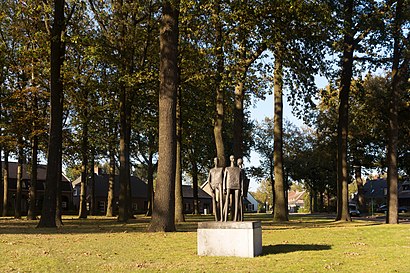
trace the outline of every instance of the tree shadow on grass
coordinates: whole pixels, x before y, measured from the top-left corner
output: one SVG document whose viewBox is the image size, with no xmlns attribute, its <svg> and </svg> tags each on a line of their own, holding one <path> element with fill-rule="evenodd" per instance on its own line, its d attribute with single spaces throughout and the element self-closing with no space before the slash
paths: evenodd
<svg viewBox="0 0 410 273">
<path fill-rule="evenodd" d="M 276 245 L 273 245 L 263 246 L 262 252 L 262 256 L 276 254 L 280 254 L 293 252 L 302 251 L 316 251 L 331 250 L 331 246 L 329 245 L 307 244 L 280 244 Z"/>
</svg>

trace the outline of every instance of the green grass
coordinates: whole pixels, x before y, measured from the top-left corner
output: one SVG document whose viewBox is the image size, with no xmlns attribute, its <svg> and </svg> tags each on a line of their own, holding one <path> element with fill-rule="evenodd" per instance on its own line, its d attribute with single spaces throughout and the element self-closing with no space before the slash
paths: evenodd
<svg viewBox="0 0 410 273">
<path fill-rule="evenodd" d="M 73 218 L 64 218 L 64 227 L 59 229 L 35 229 L 37 222 L 0 218 L 0 272 L 134 272 L 138 271 L 155 272 L 285 272 L 410 272 L 410 225 L 405 224 L 395 225 L 388 225 L 367 221 L 355 221 L 351 223 L 335 222 L 324 217 L 314 216 L 293 216 L 288 224 L 274 224 L 268 214 L 247 215 L 246 220 L 261 220 L 263 229 L 263 255 L 255 258 L 215 257 L 207 257 L 197 256 L 196 233 L 197 222 L 211 220 L 213 216 L 188 216 L 186 223 L 178 224 L 178 232 L 170 233 L 145 233 L 150 218 L 139 216 L 126 225 L 117 223 L 115 218 L 95 217 L 84 220 Z"/>
</svg>

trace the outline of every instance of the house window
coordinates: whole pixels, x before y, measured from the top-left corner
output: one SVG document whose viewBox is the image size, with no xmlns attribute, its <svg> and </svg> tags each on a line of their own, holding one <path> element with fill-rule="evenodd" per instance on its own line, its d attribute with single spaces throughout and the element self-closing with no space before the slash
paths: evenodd
<svg viewBox="0 0 410 273">
<path fill-rule="evenodd" d="M 101 212 L 105 212 L 105 201 L 99 201 L 98 204 L 98 210 Z"/>
<path fill-rule="evenodd" d="M 403 185 L 402 188 L 403 191 L 410 191 L 410 184 L 405 184 L 407 185 Z"/>
<path fill-rule="evenodd" d="M 78 188 L 74 188 L 73 191 L 73 196 L 78 196 Z"/>
<path fill-rule="evenodd" d="M 66 201 L 62 201 L 61 204 L 61 205 L 63 209 L 67 209 L 68 207 L 68 205 Z"/>
<path fill-rule="evenodd" d="M 387 188 L 383 188 L 383 192 L 386 197 L 387 194 Z"/>
<path fill-rule="evenodd" d="M 139 210 L 138 209 L 138 204 L 137 203 L 133 203 L 132 205 L 132 209 L 135 211 Z"/>
</svg>

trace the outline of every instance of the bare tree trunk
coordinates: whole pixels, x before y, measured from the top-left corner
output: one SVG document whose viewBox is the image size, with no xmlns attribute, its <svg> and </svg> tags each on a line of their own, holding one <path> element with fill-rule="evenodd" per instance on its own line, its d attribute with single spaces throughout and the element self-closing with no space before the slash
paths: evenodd
<svg viewBox="0 0 410 273">
<path fill-rule="evenodd" d="M 360 212 L 365 210 L 365 204 L 364 185 L 363 180 L 361 176 L 361 168 L 360 164 L 356 164 L 354 167 L 355 174 L 355 178 L 358 190 L 358 204 Z"/>
<path fill-rule="evenodd" d="M 61 170 L 59 173 L 58 168 L 61 168 L 62 134 L 63 97 L 63 86 L 61 74 L 61 67 L 62 67 L 65 54 L 65 46 L 61 39 L 62 37 L 64 26 L 64 10 L 65 0 L 54 0 L 54 18 L 52 30 L 51 45 L 51 97 L 50 101 L 51 107 L 50 130 L 48 150 L 48 159 L 46 179 L 46 184 L 43 207 L 40 221 L 37 227 L 56 227 L 56 190 L 57 184 L 61 179 Z"/>
<path fill-rule="evenodd" d="M 154 203 L 154 191 L 153 187 L 154 177 L 154 165 L 152 161 L 153 161 L 153 153 L 154 152 L 150 151 L 148 163 L 148 173 L 147 178 L 148 182 L 147 189 L 147 194 L 148 206 L 146 215 L 149 216 L 151 216 Z"/>
<path fill-rule="evenodd" d="M 214 53 L 216 57 L 217 61 L 217 65 L 215 78 L 216 98 L 216 115 L 214 123 L 214 135 L 216 148 L 219 167 L 225 167 L 226 163 L 225 157 L 225 153 L 223 137 L 224 115 L 224 91 L 222 86 L 222 82 L 224 70 L 223 42 L 222 24 L 220 17 L 220 0 L 216 0 L 214 4 L 214 8 L 212 16 L 212 20 L 215 30 L 215 39 L 216 43 L 214 46 Z"/>
<path fill-rule="evenodd" d="M 19 219 L 21 218 L 21 212 L 22 192 L 22 177 L 24 157 L 23 150 L 23 140 L 20 138 L 18 142 L 18 160 L 17 173 L 16 186 L 15 205 L 15 209 L 14 218 Z"/>
<path fill-rule="evenodd" d="M 284 175 L 283 162 L 283 72 L 281 50 L 282 45 L 279 42 L 277 46 L 278 51 L 275 57 L 274 80 L 274 151 L 274 160 L 275 198 L 273 220 L 276 222 L 288 221 L 285 197 Z"/>
<path fill-rule="evenodd" d="M 129 122 L 129 116 L 130 114 L 128 110 L 129 108 L 128 104 L 129 102 L 127 88 L 122 87 L 120 98 L 120 158 L 119 181 L 120 185 L 119 202 L 119 208 L 118 221 L 123 222 L 127 222 L 130 217 L 129 199 L 130 179 L 130 173 L 129 150 L 129 136 L 128 132 Z"/>
<path fill-rule="evenodd" d="M 84 122 L 83 125 L 82 135 L 81 152 L 82 156 L 81 175 L 80 189 L 79 212 L 79 218 L 82 219 L 86 219 L 88 214 L 87 209 L 87 193 L 88 171 L 88 126 L 87 122 Z M 88 110 L 84 109 L 85 113 L 85 115 L 87 115 L 87 111 Z"/>
<path fill-rule="evenodd" d="M 3 183 L 3 206 L 2 215 L 3 217 L 7 216 L 8 212 L 8 185 L 9 171 L 8 173 L 9 168 L 8 167 L 9 163 L 8 159 L 9 155 L 9 153 L 6 149 L 4 152 L 4 164 L 2 168 L 2 172 L 3 176 L 2 175 Z"/>
<path fill-rule="evenodd" d="M 347 153 L 348 131 L 349 96 L 351 83 L 353 63 L 354 42 L 354 38 L 352 34 L 353 23 L 352 22 L 354 0 L 347 0 L 345 7 L 345 12 L 344 27 L 345 31 L 344 40 L 344 49 L 342 63 L 342 71 L 340 84 L 339 103 L 338 132 L 338 151 L 337 164 L 338 168 L 337 173 L 337 186 L 338 196 L 337 213 L 336 220 L 345 221 L 351 221 L 348 206 L 348 170 Z"/>
<path fill-rule="evenodd" d="M 113 210 L 114 202 L 114 195 L 115 173 L 115 159 L 114 150 L 111 146 L 110 150 L 109 169 L 109 183 L 108 190 L 107 207 L 106 216 L 111 218 L 114 214 L 114 208 Z"/>
<path fill-rule="evenodd" d="M 193 207 L 194 209 L 192 214 L 199 215 L 199 207 L 198 188 L 198 167 L 196 162 L 194 160 L 191 161 L 192 167 L 192 179 L 193 185 L 192 183 L 193 191 Z"/>
<path fill-rule="evenodd" d="M 37 137 L 36 135 L 32 137 L 32 142 L 31 144 L 32 148 L 31 169 L 31 175 L 29 193 L 29 208 L 27 218 L 29 220 L 36 220 L 37 218 L 37 209 L 36 205 L 37 191 L 37 176 L 38 170 L 37 172 L 38 166 L 38 135 Z"/>
<path fill-rule="evenodd" d="M 390 97 L 389 114 L 389 123 L 387 153 L 387 157 L 388 171 L 387 175 L 388 191 L 388 210 L 386 218 L 386 223 L 393 224 L 399 224 L 398 211 L 398 174 L 397 163 L 398 153 L 397 149 L 398 137 L 398 97 L 400 96 L 399 85 L 400 45 L 400 37 L 402 22 L 402 15 L 403 1 L 399 0 L 397 2 L 393 33 L 394 39 L 392 74 L 392 84 Z"/>
<path fill-rule="evenodd" d="M 177 122 L 177 136 L 176 159 L 176 165 L 175 188 L 175 222 L 185 222 L 183 203 L 182 180 L 182 169 L 181 165 L 182 161 L 181 155 L 182 139 L 181 140 L 182 132 L 182 128 L 181 105 L 181 99 L 182 97 L 181 90 L 179 87 L 178 91 L 177 108 L 176 114 Z"/>
<path fill-rule="evenodd" d="M 93 147 L 91 150 L 91 154 L 90 171 L 91 169 L 90 178 L 90 215 L 96 215 L 96 210 L 95 191 L 95 151 Z"/>
<path fill-rule="evenodd" d="M 176 100 L 178 85 L 178 35 L 179 0 L 173 1 L 164 1 L 162 6 L 163 8 L 160 31 L 160 79 L 159 102 L 159 150 L 158 173 L 152 219 L 149 227 L 149 231 L 175 231 L 175 183 L 176 161 Z"/>
</svg>

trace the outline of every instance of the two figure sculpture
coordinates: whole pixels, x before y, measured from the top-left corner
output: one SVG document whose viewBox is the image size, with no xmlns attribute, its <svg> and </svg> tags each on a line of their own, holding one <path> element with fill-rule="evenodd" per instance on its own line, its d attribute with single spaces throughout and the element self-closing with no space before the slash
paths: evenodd
<svg viewBox="0 0 410 273">
<path fill-rule="evenodd" d="M 225 168 L 219 166 L 217 157 L 214 160 L 215 167 L 210 170 L 208 178 L 208 182 L 211 188 L 213 207 L 216 221 L 228 221 L 228 214 L 230 213 L 232 221 L 243 221 L 243 198 L 247 196 L 249 181 L 247 178 L 243 169 L 243 161 L 241 157 L 237 161 L 237 166 L 235 166 L 235 160 L 234 156 L 230 156 L 230 166 Z"/>
</svg>

